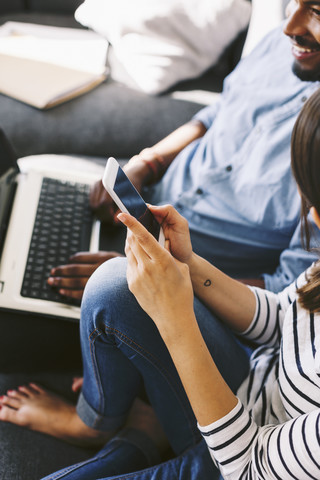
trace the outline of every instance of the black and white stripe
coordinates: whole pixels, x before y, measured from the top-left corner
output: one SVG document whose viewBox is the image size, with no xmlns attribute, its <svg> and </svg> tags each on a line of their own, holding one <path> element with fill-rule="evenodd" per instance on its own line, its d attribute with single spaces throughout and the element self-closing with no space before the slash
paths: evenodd
<svg viewBox="0 0 320 480">
<path fill-rule="evenodd" d="M 255 317 L 244 335 L 260 345 L 251 357 L 251 372 L 238 391 L 239 402 L 233 411 L 213 424 L 205 427 L 199 427 L 207 443 L 212 457 L 220 468 L 224 479 L 307 480 L 320 479 L 320 368 L 319 364 L 320 346 L 320 313 L 313 314 L 303 309 L 297 301 L 296 288 L 305 282 L 305 273 L 296 282 L 279 294 L 253 289 L 256 295 L 257 303 Z"/>
</svg>

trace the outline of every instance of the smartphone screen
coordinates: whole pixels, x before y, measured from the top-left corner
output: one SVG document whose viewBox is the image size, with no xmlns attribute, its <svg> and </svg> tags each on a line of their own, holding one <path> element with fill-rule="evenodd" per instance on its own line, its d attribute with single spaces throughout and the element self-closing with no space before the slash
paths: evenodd
<svg viewBox="0 0 320 480">
<path fill-rule="evenodd" d="M 122 169 L 118 168 L 116 179 L 113 189 L 129 212 L 133 216 L 140 221 L 151 234 L 158 240 L 160 231 L 160 225 L 155 218 L 145 203 L 140 195 L 128 179 Z"/>
</svg>

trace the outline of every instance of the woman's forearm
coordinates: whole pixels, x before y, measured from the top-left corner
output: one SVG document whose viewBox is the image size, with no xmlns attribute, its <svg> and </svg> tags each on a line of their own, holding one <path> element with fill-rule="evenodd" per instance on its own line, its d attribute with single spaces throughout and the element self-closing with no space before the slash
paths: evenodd
<svg viewBox="0 0 320 480">
<path fill-rule="evenodd" d="M 249 326 L 253 319 L 256 307 L 256 301 L 254 293 L 248 287 L 242 283 L 229 277 L 202 258 L 193 253 L 189 265 L 189 269 L 194 291 L 198 298 L 204 303 L 220 318 L 232 328 L 240 332 L 245 331 Z"/>
<path fill-rule="evenodd" d="M 165 332 L 162 336 L 166 344 L 179 375 L 193 410 L 198 422 L 202 426 L 207 425 L 221 418 L 231 411 L 236 405 L 238 400 L 226 383 L 222 377 L 213 360 L 209 352 L 199 329 L 194 315 L 190 314 L 190 320 L 184 322 L 185 328 L 181 331 L 177 331 L 173 321 L 172 323 L 174 332 Z"/>
</svg>

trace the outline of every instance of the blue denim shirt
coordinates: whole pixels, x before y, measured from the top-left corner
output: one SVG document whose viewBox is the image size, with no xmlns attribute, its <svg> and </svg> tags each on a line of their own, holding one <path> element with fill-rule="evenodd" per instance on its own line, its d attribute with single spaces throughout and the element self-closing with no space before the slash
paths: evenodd
<svg viewBox="0 0 320 480">
<path fill-rule="evenodd" d="M 238 277 L 263 276 L 267 290 L 279 291 L 290 283 L 315 260 L 315 256 L 304 251 L 300 242 L 300 200 L 290 166 L 290 139 L 295 120 L 304 102 L 319 86 L 319 82 L 302 82 L 292 72 L 292 58 L 290 41 L 282 32 L 282 28 L 277 28 L 266 37 L 247 58 L 243 59 L 225 81 L 223 93 L 217 103 L 200 111 L 194 118 L 199 120 L 208 128 L 205 136 L 191 144 L 178 155 L 155 190 L 153 199 L 165 200 L 173 204 L 189 221 L 190 229 L 204 235 L 213 255 L 203 255 L 228 274 Z"/>
</svg>

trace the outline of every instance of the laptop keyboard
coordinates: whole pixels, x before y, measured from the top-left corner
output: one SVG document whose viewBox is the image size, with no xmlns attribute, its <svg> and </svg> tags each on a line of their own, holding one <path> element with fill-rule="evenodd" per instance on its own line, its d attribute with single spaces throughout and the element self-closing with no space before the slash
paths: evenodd
<svg viewBox="0 0 320 480">
<path fill-rule="evenodd" d="M 69 257 L 79 251 L 89 251 L 93 219 L 89 204 L 89 186 L 85 184 L 66 182 L 44 177 L 31 241 L 21 292 L 21 296 L 78 305 L 80 301 L 66 299 L 46 283 L 52 268 L 61 265 L 68 263 Z"/>
</svg>

